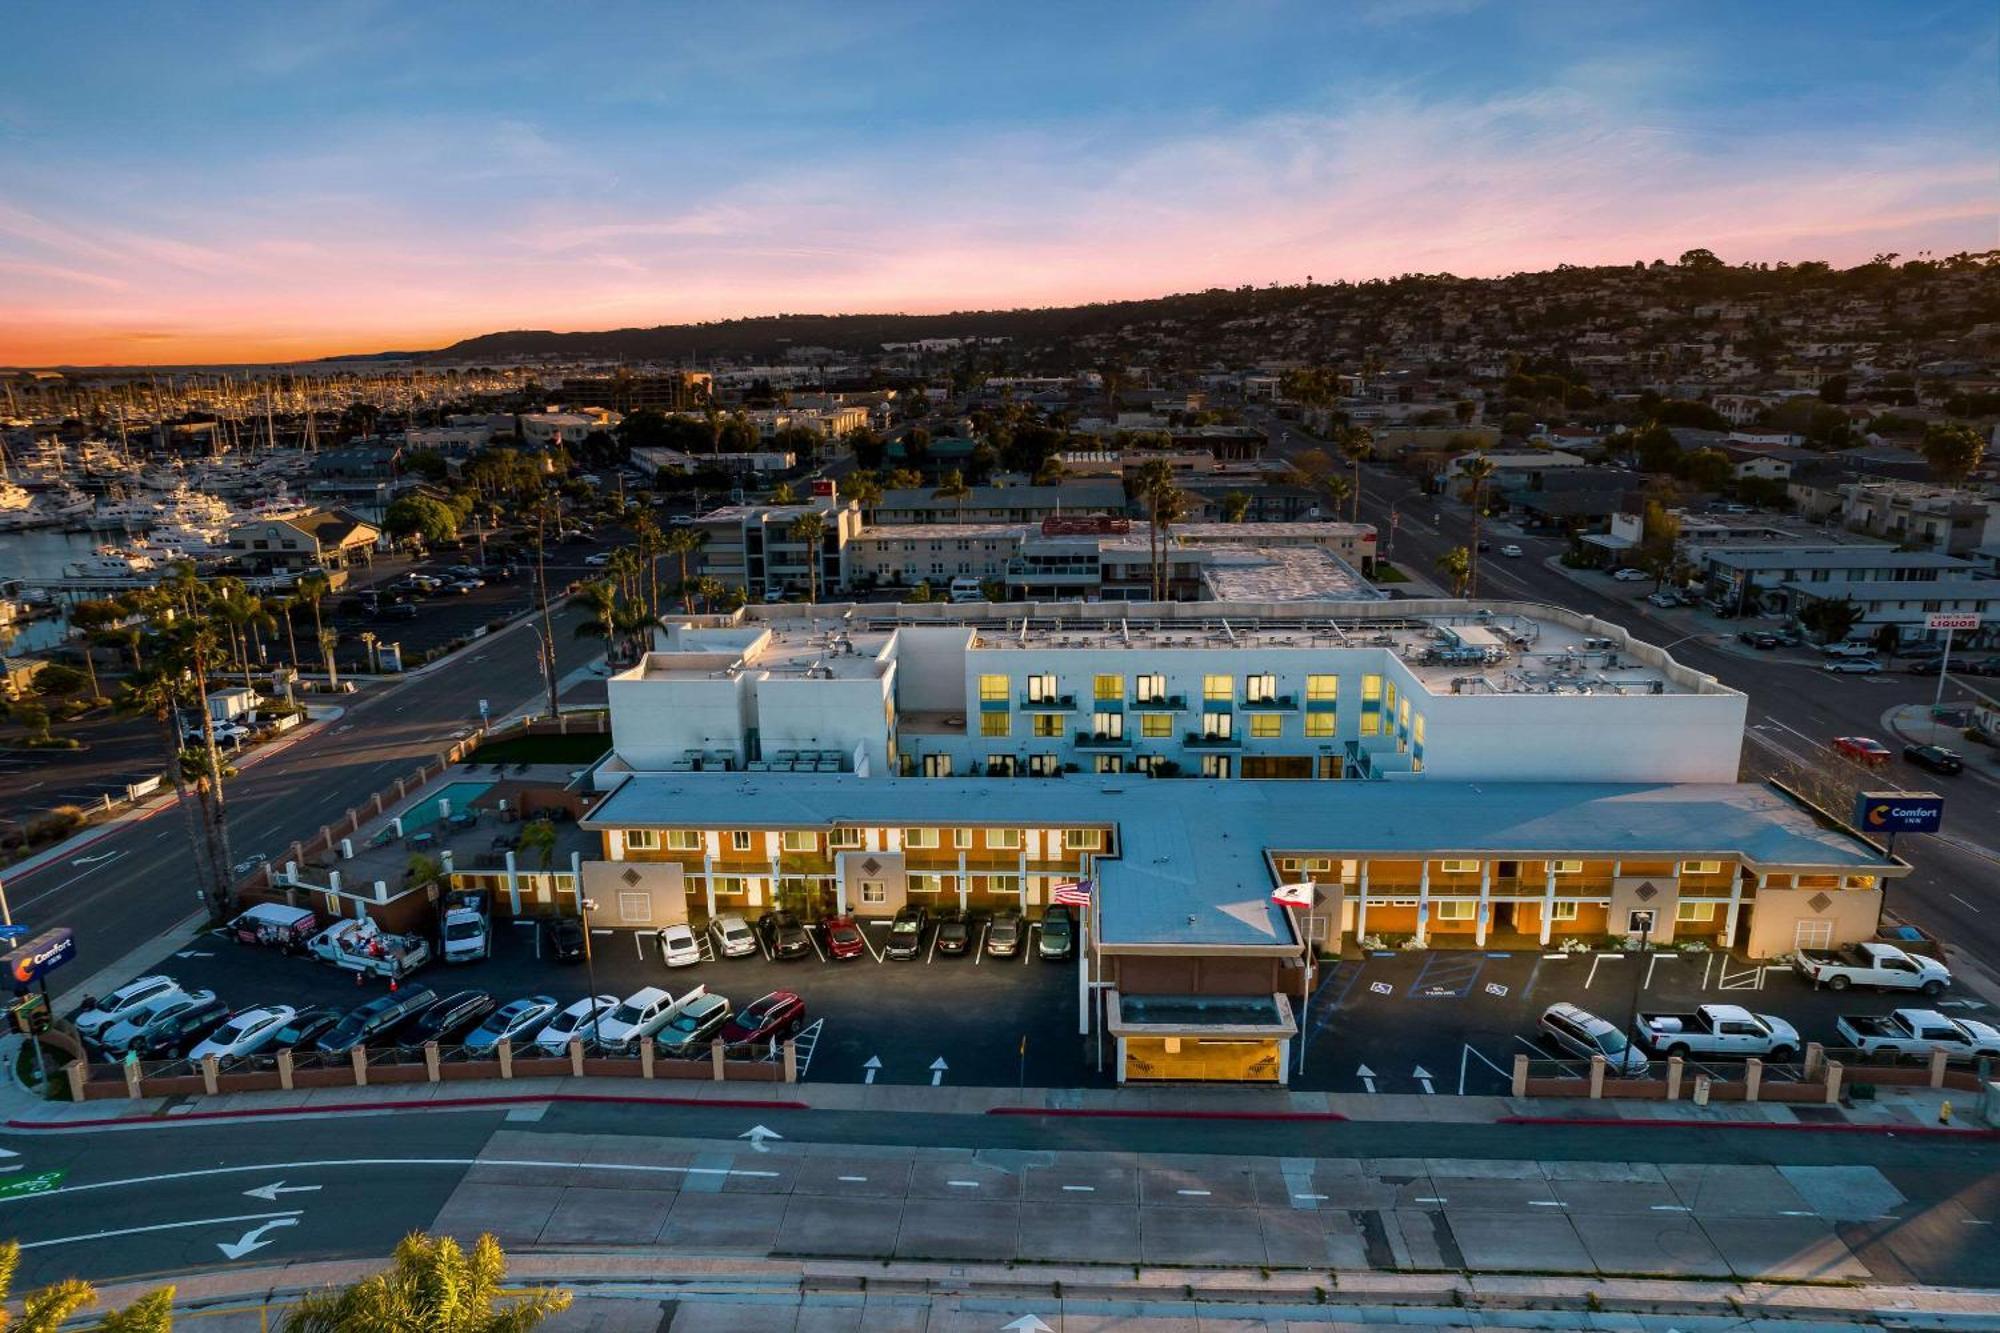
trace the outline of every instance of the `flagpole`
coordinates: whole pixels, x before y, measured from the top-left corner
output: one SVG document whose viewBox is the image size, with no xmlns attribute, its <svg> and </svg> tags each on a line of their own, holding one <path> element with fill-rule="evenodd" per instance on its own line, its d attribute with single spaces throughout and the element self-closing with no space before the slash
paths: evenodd
<svg viewBox="0 0 2000 1333">
<path fill-rule="evenodd" d="M 1317 884 L 1311 880 L 1292 884 L 1281 884 L 1273 892 L 1272 899 L 1284 909 L 1286 917 L 1303 949 L 1302 964 L 1305 982 L 1299 1013 L 1295 1076 L 1303 1075 L 1305 1066 L 1305 1053 L 1309 1028 L 1309 1017 L 1316 957 L 1312 941 L 1300 917 L 1293 915 L 1294 908 L 1303 907 L 1309 915 L 1316 902 Z M 1295 897 L 1302 890 L 1306 900 L 1302 905 Z"/>
</svg>

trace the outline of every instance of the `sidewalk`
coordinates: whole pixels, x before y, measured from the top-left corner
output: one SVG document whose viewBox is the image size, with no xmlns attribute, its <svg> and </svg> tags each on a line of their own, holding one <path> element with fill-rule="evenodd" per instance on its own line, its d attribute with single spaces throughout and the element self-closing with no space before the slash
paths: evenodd
<svg viewBox="0 0 2000 1333">
<path fill-rule="evenodd" d="M 1929 705 L 1911 704 L 1897 707 L 1884 716 L 1884 725 L 1905 744 L 1938 745 L 1951 749 L 1962 758 L 1968 772 L 1975 772 L 2000 782 L 2000 748 L 1966 739 L 1963 727 L 1934 719 Z"/>
</svg>

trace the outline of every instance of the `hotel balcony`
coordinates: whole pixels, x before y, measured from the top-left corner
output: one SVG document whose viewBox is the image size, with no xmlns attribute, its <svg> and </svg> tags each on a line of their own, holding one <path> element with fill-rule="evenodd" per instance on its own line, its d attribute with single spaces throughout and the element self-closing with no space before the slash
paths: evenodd
<svg viewBox="0 0 2000 1333">
<path fill-rule="evenodd" d="M 1187 732 L 1184 737 L 1184 743 L 1187 748 L 1197 750 L 1240 750 L 1245 742 L 1240 735 L 1209 735 L 1197 732 Z"/>
<path fill-rule="evenodd" d="M 1294 711 L 1297 705 L 1295 696 L 1287 694 L 1254 699 L 1247 699 L 1240 705 L 1244 710 L 1255 711 Z"/>
<path fill-rule="evenodd" d="M 1070 712 L 1076 710 L 1076 697 L 1072 694 L 1061 694 L 1036 698 L 1025 695 L 1019 697 L 1018 706 L 1022 712 Z"/>
<path fill-rule="evenodd" d="M 1176 694 L 1146 699 L 1136 699 L 1128 705 L 1134 712 L 1174 712 L 1185 711 L 1187 705 L 1185 695 Z"/>
<path fill-rule="evenodd" d="M 1124 751 L 1131 749 L 1132 741 L 1130 737 L 1079 731 L 1074 734 L 1074 744 L 1080 750 L 1103 751 Z"/>
</svg>

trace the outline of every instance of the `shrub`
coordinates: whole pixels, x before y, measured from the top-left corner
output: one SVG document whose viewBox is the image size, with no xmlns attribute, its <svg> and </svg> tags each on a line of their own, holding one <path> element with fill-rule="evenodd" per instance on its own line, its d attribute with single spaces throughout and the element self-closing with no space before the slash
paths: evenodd
<svg viewBox="0 0 2000 1333">
<path fill-rule="evenodd" d="M 82 826 L 84 819 L 82 809 L 73 805 L 63 805 L 55 808 L 29 820 L 26 827 L 26 839 L 28 843 L 51 842 L 60 840 Z"/>
</svg>

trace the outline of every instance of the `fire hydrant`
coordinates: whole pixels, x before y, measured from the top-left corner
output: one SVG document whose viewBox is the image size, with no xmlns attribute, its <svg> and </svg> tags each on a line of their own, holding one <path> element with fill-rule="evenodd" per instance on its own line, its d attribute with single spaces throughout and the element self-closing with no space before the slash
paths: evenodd
<svg viewBox="0 0 2000 1333">
<path fill-rule="evenodd" d="M 1938 1117 L 1940 1125 L 1950 1125 L 1952 1117 L 1952 1104 L 1948 1099 L 1941 1103 Z"/>
</svg>

